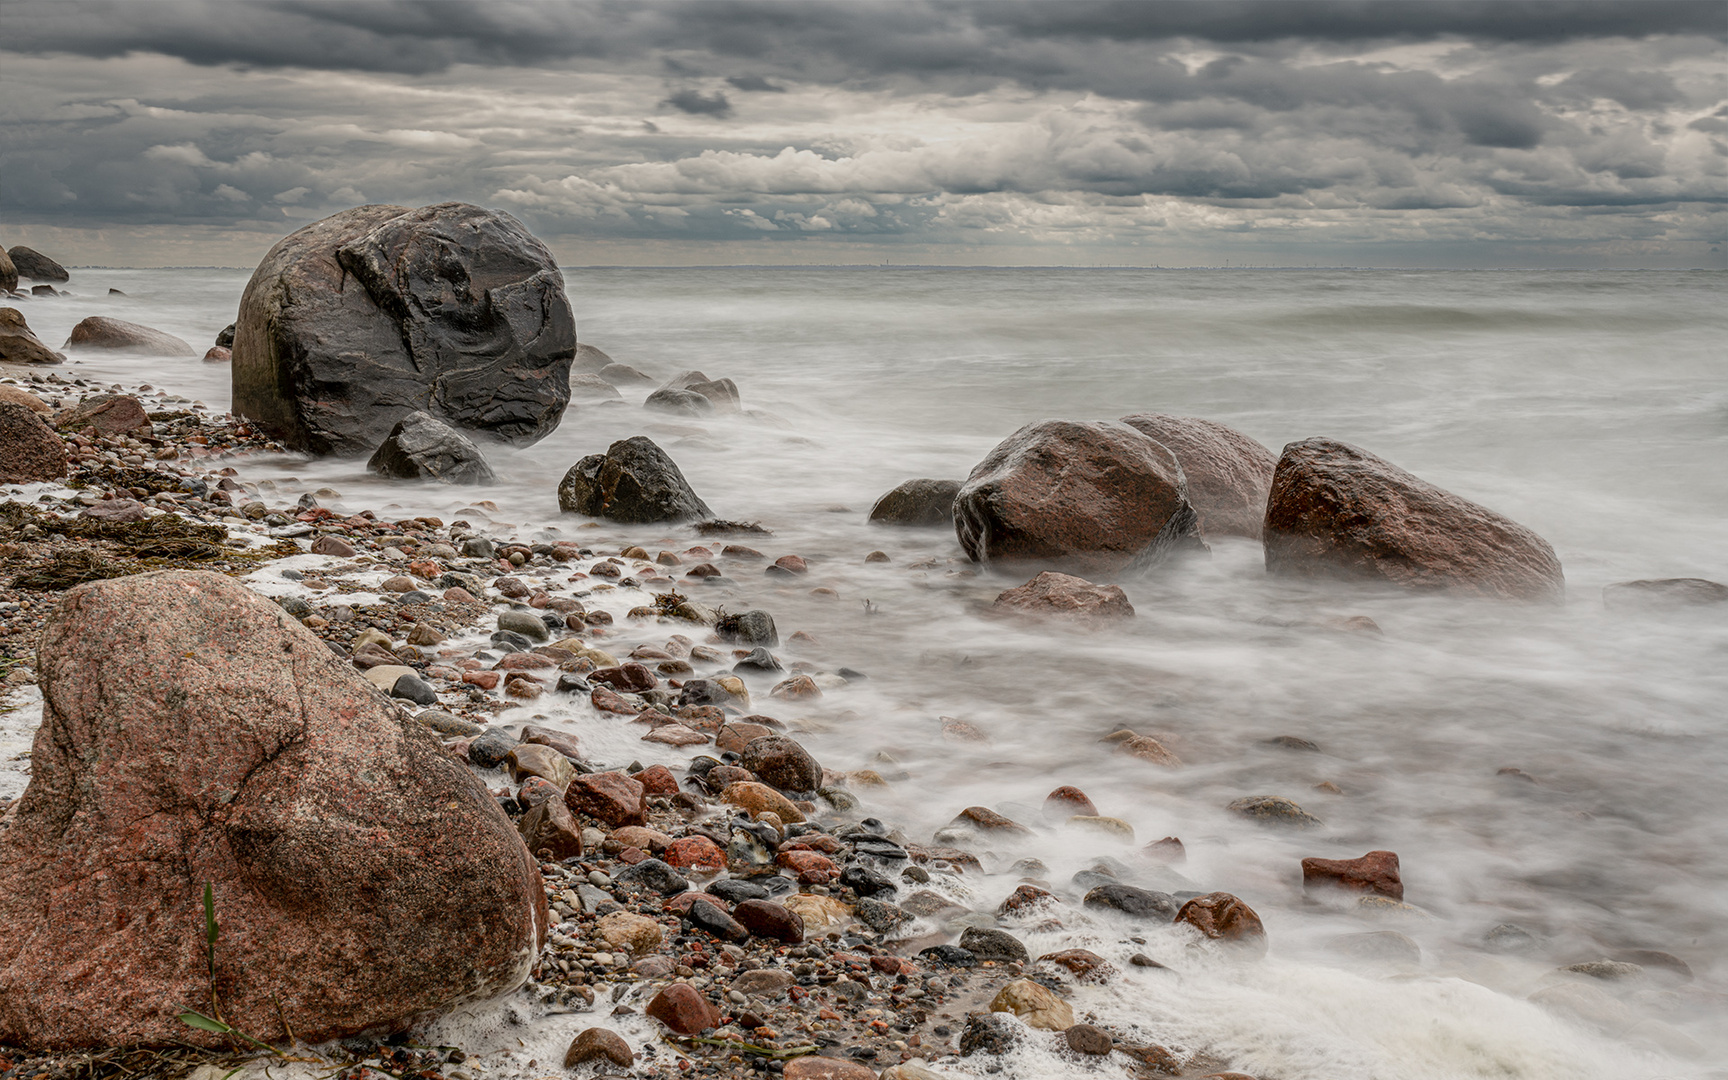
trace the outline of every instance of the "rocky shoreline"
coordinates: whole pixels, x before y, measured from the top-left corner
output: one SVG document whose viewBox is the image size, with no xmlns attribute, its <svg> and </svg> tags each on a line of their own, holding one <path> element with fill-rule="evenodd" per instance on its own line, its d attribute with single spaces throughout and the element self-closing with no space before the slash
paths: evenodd
<svg viewBox="0 0 1728 1080">
<path fill-rule="evenodd" d="M 1028 882 L 994 913 L 970 910 L 980 864 L 967 837 L 1023 828 L 980 807 L 967 811 L 937 844 L 921 844 L 859 812 L 850 787 L 888 782 L 873 770 L 823 770 L 767 711 L 814 699 L 848 677 L 801 661 L 779 671 L 778 635 L 765 611 L 726 616 L 690 598 L 716 566 L 759 570 L 766 557 L 741 543 L 702 538 L 677 552 L 628 547 L 615 553 L 483 534 L 464 522 L 332 514 L 310 497 L 286 506 L 248 476 L 248 465 L 284 451 L 244 424 L 149 387 L 96 386 L 33 372 L 7 385 L 34 395 L 61 417 L 96 402 L 106 415 L 146 420 L 121 431 L 63 430 L 71 468 L 65 482 L 28 503 L 9 501 L 0 524 L 0 639 L 13 691 L 35 682 L 34 647 L 44 619 L 69 587 L 144 570 L 208 568 L 245 580 L 404 706 L 482 781 L 536 851 L 554 923 L 527 984 L 511 999 L 538 1013 L 581 1013 L 658 1034 L 635 1045 L 597 1032 L 574 1041 L 571 1063 L 634 1061 L 634 1075 L 928 1076 L 920 1061 L 1006 1050 L 1032 1040 L 1069 1057 L 1108 1055 L 1132 1076 L 1212 1076 L 1224 1062 L 1085 1023 L 1063 999 L 1076 983 L 1108 978 L 1114 965 L 1086 949 L 1032 956 L 1015 931 L 1060 921 L 1064 905 L 1030 863 L 1014 868 Z M 519 1060 L 492 1070 L 462 1048 L 353 1040 L 291 1050 L 341 1077 L 526 1075 Z M 589 699 L 595 711 L 643 731 L 632 762 L 589 760 L 572 733 L 499 720 L 499 713 L 549 695 Z M 91 1076 L 139 1051 L 4 1055 L 7 1077 Z M 1125 913 L 1148 901 L 1168 925 L 1173 901 L 1123 884 L 1085 899 Z M 269 1060 L 211 1047 L 167 1057 L 183 1069 Z M 694 744 L 709 750 L 692 761 L 655 750 Z"/>
</svg>

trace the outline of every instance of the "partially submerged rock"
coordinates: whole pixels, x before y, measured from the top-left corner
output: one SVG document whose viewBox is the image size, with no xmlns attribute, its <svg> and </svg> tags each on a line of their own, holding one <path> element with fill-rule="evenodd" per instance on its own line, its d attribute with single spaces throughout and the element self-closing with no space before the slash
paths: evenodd
<svg viewBox="0 0 1728 1080">
<path fill-rule="evenodd" d="M 1265 509 L 1277 460 L 1275 453 L 1255 440 L 1223 424 L 1197 417 L 1179 417 L 1156 413 L 1140 413 L 1122 417 L 1122 422 L 1145 434 L 1170 450 L 1180 462 L 1188 487 L 1188 496 L 1197 513 L 1202 537 L 1229 535 L 1261 539 Z"/>
<path fill-rule="evenodd" d="M 61 363 L 67 359 L 64 355 L 52 349 L 39 339 L 29 327 L 23 314 L 18 309 L 10 307 L 0 307 L 0 361 L 15 363 Z"/>
<path fill-rule="evenodd" d="M 552 253 L 511 216 L 458 202 L 413 209 L 384 205 L 361 206 L 313 223 L 278 242 L 262 260 L 243 295 L 233 347 L 234 412 L 257 422 L 293 449 L 351 455 L 369 453 L 409 412 L 426 411 L 457 427 L 521 445 L 534 443 L 554 430 L 569 400 L 569 369 L 576 347 L 574 320 Z"/>
<path fill-rule="evenodd" d="M 586 456 L 567 472 L 558 488 L 560 510 L 635 524 L 672 522 L 711 517 L 713 512 L 697 497 L 671 458 L 646 435 L 614 442 L 605 453 Z"/>
<path fill-rule="evenodd" d="M 70 276 L 68 271 L 55 260 L 25 245 L 14 245 L 7 253 L 16 275 L 12 288 L 16 288 L 16 277 L 42 282 L 68 282 Z"/>
<path fill-rule="evenodd" d="M 399 420 L 368 461 L 367 466 L 371 472 L 401 479 L 428 479 L 447 484 L 478 484 L 495 482 L 497 478 L 474 443 L 452 426 L 425 412 L 415 412 Z"/>
<path fill-rule="evenodd" d="M 881 496 L 872 507 L 868 519 L 871 524 L 920 527 L 951 527 L 954 517 L 954 501 L 961 487 L 958 481 L 920 478 L 908 480 Z"/>
<path fill-rule="evenodd" d="M 1530 530 L 1494 512 L 1430 484 L 1367 451 L 1331 439 L 1313 438 L 1286 445 L 1277 466 L 1263 526 L 1267 571 L 1294 577 L 1350 577 L 1376 579 L 1413 590 L 1439 590 L 1500 599 L 1558 601 L 1565 595 L 1561 565 L 1547 542 Z"/>
<path fill-rule="evenodd" d="M 79 322 L 73 329 L 63 348 L 120 350 L 164 357 L 194 356 L 198 355 L 190 344 L 175 336 L 144 325 L 102 316 L 91 316 Z"/>
<path fill-rule="evenodd" d="M 1603 587 L 1604 606 L 1616 611 L 1645 609 L 1678 608 L 1728 603 L 1728 585 L 1701 578 L 1669 578 L 1665 579 L 1645 579 L 1613 583 Z"/>
<path fill-rule="evenodd" d="M 1203 550 L 1181 467 L 1171 452 L 1133 428 L 1117 422 L 1051 421 L 1027 424 L 993 449 L 964 482 L 954 502 L 954 522 L 958 538 L 969 559 L 983 563 L 1047 562 L 1083 574 L 1137 573 L 1181 549 Z"/>
<path fill-rule="evenodd" d="M 1328 859 L 1309 857 L 1301 861 L 1305 889 L 1310 891 L 1329 888 L 1388 897 L 1394 900 L 1402 900 L 1404 895 L 1398 856 L 1391 851 L 1377 850 L 1355 859 Z"/>
<path fill-rule="evenodd" d="M 1209 939 L 1262 956 L 1268 949 L 1265 927 L 1253 909 L 1234 895 L 1223 892 L 1214 892 L 1188 900 L 1175 916 L 1176 923 L 1189 925 Z"/>
<path fill-rule="evenodd" d="M 19 283 L 19 275 L 15 264 L 4 247 L 0 247 L 0 294 L 16 291 Z"/>
<path fill-rule="evenodd" d="M 1023 585 L 1003 592 L 997 596 L 992 608 L 999 612 L 1057 619 L 1084 624 L 1132 619 L 1135 611 L 1122 589 L 1114 585 L 1096 585 L 1082 578 L 1046 570 Z"/>
<path fill-rule="evenodd" d="M 547 910 L 538 868 L 484 786 L 427 731 L 377 694 L 313 634 L 273 604 L 218 573 L 167 571 L 97 582 L 69 591 L 45 629 L 39 654 L 45 716 L 33 750 L 31 780 L 0 849 L 0 1041 L 42 1049 L 193 1042 L 226 1046 L 226 1039 L 186 1027 L 176 1013 L 210 998 L 201 896 L 209 884 L 221 933 L 215 947 L 215 988 L 228 1021 L 257 1038 L 316 1042 L 366 1031 L 396 1029 L 458 1004 L 509 992 L 526 980 L 547 929 Z"/>
</svg>

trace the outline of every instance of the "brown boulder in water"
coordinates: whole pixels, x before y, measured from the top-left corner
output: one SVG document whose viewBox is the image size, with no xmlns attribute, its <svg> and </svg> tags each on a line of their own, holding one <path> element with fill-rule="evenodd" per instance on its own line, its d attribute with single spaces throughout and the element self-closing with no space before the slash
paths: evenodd
<svg viewBox="0 0 1728 1080">
<path fill-rule="evenodd" d="M 1188 924 L 1208 938 L 1260 954 L 1267 952 L 1267 939 L 1263 924 L 1254 910 L 1234 895 L 1224 892 L 1213 892 L 1187 901 L 1176 914 L 1175 922 Z"/>
<path fill-rule="evenodd" d="M 1412 590 L 1439 590 L 1500 599 L 1559 601 L 1565 595 L 1562 568 L 1551 547 L 1537 534 L 1505 517 L 1433 485 L 1364 450 L 1332 439 L 1313 438 L 1286 445 L 1275 472 L 1264 524 L 1265 559 L 1268 572 L 1297 577 L 1356 577 L 1380 580 Z"/>
<path fill-rule="evenodd" d="M 1355 859 L 1304 858 L 1301 862 L 1305 889 L 1328 888 L 1383 896 L 1402 901 L 1404 895 L 1398 856 L 1391 851 L 1377 850 Z"/>
<path fill-rule="evenodd" d="M 198 355 L 187 342 L 175 336 L 147 326 L 122 320 L 99 316 L 91 316 L 78 323 L 62 348 L 105 349 L 132 352 L 164 357 L 193 356 Z"/>
<path fill-rule="evenodd" d="M 992 449 L 961 486 L 953 505 L 956 534 L 969 559 L 985 563 L 1046 562 L 1080 574 L 1131 573 L 1152 565 L 1180 549 L 1204 550 L 1181 466 L 1171 451 L 1125 423 L 1047 420 L 1026 425 Z"/>
<path fill-rule="evenodd" d="M 68 592 L 43 632 L 39 656 L 45 715 L 33 748 L 31 781 L 0 844 L 0 1041 L 41 1049 L 183 1043 L 228 1047 L 226 1038 L 189 1028 L 176 1017 L 182 1008 L 210 1008 L 202 893 L 211 886 L 217 922 L 214 987 L 228 1022 L 260 1039 L 318 1042 L 367 1031 L 395 1030 L 459 1004 L 510 992 L 524 983 L 547 931 L 547 909 L 539 869 L 484 786 L 423 727 L 405 716 L 282 609 L 219 573 L 167 571 L 91 583 Z"/>
<path fill-rule="evenodd" d="M 1200 534 L 1208 539 L 1226 534 L 1261 539 L 1265 509 L 1278 457 L 1271 450 L 1235 429 L 1209 419 L 1142 413 L 1122 417 L 1122 421 L 1170 449 L 1180 463 L 1188 485 L 1188 497 L 1198 514 Z"/>
<path fill-rule="evenodd" d="M 962 486 L 956 481 L 922 478 L 905 481 L 879 498 L 872 507 L 868 519 L 871 524 L 918 527 L 948 527 L 953 523 L 955 498 Z"/>
<path fill-rule="evenodd" d="M 386 205 L 359 206 L 314 223 L 279 241 L 260 263 L 243 294 L 232 350 L 233 411 L 255 421 L 294 449 L 349 455 L 372 452 L 406 414 L 422 410 L 466 431 L 477 430 L 521 446 L 536 442 L 555 429 L 569 400 L 569 370 L 576 348 L 574 320 L 552 253 L 511 216 L 458 202 L 413 209 Z"/>
<path fill-rule="evenodd" d="M 33 249 L 23 245 L 17 245 L 8 250 L 8 256 L 13 266 L 17 277 L 30 279 L 41 282 L 68 282 L 70 276 L 68 271 L 55 260 Z"/>
<path fill-rule="evenodd" d="M 1079 577 L 1045 570 L 1027 583 L 999 594 L 993 605 L 993 610 L 1037 617 L 1064 619 L 1071 622 L 1092 623 L 1134 618 L 1134 609 L 1121 588 L 1114 585 L 1097 585 Z"/>
<path fill-rule="evenodd" d="M 0 247 L 0 294 L 16 291 L 19 283 L 19 275 L 15 264 L 4 247 Z"/>
<path fill-rule="evenodd" d="M 39 339 L 29 327 L 22 313 L 18 309 L 10 307 L 0 307 L 0 361 L 15 363 L 60 363 L 66 360 L 65 356 L 49 347 Z"/>
</svg>

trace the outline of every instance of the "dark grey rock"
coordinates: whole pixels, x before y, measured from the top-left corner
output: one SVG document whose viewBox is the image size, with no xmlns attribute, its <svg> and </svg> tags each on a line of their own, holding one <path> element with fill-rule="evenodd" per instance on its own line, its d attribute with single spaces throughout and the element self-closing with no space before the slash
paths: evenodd
<svg viewBox="0 0 1728 1080">
<path fill-rule="evenodd" d="M 734 665 L 733 672 L 740 674 L 767 673 L 783 672 L 783 666 L 773 654 L 764 648 L 757 648 Z"/>
<path fill-rule="evenodd" d="M 714 412 L 714 405 L 706 396 L 693 391 L 663 387 L 650 394 L 644 402 L 644 408 L 671 414 L 694 417 L 708 416 Z"/>
<path fill-rule="evenodd" d="M 715 627 L 716 632 L 724 641 L 749 646 L 778 647 L 779 641 L 773 618 L 769 613 L 759 610 L 748 610 L 733 616 L 726 616 L 719 620 Z"/>
<path fill-rule="evenodd" d="M 914 479 L 906 481 L 879 498 L 873 506 L 868 519 L 872 524 L 923 527 L 952 527 L 954 500 L 962 485 L 957 481 L 930 479 Z"/>
<path fill-rule="evenodd" d="M 231 348 L 234 342 L 236 326 L 232 322 L 217 334 L 214 344 L 219 347 L 226 348 Z"/>
<path fill-rule="evenodd" d="M 469 744 L 468 757 L 470 763 L 482 768 L 494 768 L 501 764 L 518 743 L 517 737 L 500 728 L 493 727 L 487 729 Z"/>
<path fill-rule="evenodd" d="M 992 1012 L 969 1016 L 959 1039 L 960 1056 L 965 1057 L 978 1053 L 1003 1054 L 1011 1052 L 1023 1037 L 1024 1027 L 1005 1014 Z"/>
<path fill-rule="evenodd" d="M 698 900 L 691 904 L 683 917 L 694 926 L 724 940 L 736 942 L 750 937 L 749 931 L 717 905 Z"/>
<path fill-rule="evenodd" d="M 885 934 L 897 927 L 913 920 L 915 916 L 896 905 L 873 897 L 861 895 L 855 906 L 855 916 L 877 933 Z"/>
<path fill-rule="evenodd" d="M 552 254 L 510 215 L 460 203 L 446 203 L 413 210 L 400 206 L 364 205 L 311 224 L 278 242 L 264 258 L 247 286 L 236 322 L 232 370 L 234 412 L 251 419 L 293 448 L 319 453 L 363 454 L 380 444 L 398 420 L 412 411 L 426 411 L 464 430 L 476 430 L 524 446 L 552 432 L 567 405 L 569 367 L 576 348 L 574 319 Z"/>
<path fill-rule="evenodd" d="M 822 784 L 822 768 L 801 744 L 785 735 L 771 734 L 752 739 L 746 746 L 741 757 L 740 766 L 754 773 L 765 783 L 783 791 L 807 792 L 816 790 Z"/>
<path fill-rule="evenodd" d="M 1172 922 L 1181 906 L 1168 894 L 1116 883 L 1095 887 L 1086 894 L 1083 901 L 1084 906 L 1114 910 L 1136 917 L 1148 918 L 1160 922 Z"/>
<path fill-rule="evenodd" d="M 727 878 L 714 881 L 707 886 L 705 891 L 730 904 L 735 904 L 747 899 L 765 899 L 770 895 L 769 890 L 754 882 L 733 878 Z"/>
<path fill-rule="evenodd" d="M 561 510 L 635 524 L 677 521 L 712 517 L 712 511 L 696 496 L 671 458 L 647 436 L 638 436 L 614 442 L 605 453 L 586 456 L 567 472 L 557 490 Z"/>
<path fill-rule="evenodd" d="M 652 892 L 670 896 L 686 891 L 690 883 L 672 867 L 661 860 L 651 858 L 626 868 L 614 875 L 614 887 L 618 893 L 630 895 Z"/>
<path fill-rule="evenodd" d="M 572 672 L 561 673 L 556 686 L 557 691 L 568 693 L 591 693 L 592 685 L 582 675 Z"/>
<path fill-rule="evenodd" d="M 1003 961 L 1026 961 L 1030 958 L 1026 947 L 1009 933 L 998 929 L 969 927 L 962 934 L 959 944 L 982 960 Z"/>
<path fill-rule="evenodd" d="M 944 944 L 930 947 L 920 951 L 918 955 L 930 962 L 950 967 L 968 968 L 977 966 L 979 958 L 968 950 L 959 946 Z"/>
<path fill-rule="evenodd" d="M 840 875 L 839 882 L 842 886 L 853 889 L 860 897 L 873 897 L 883 895 L 893 895 L 897 890 L 897 886 L 891 878 L 883 874 L 863 866 L 854 864 L 845 868 Z"/>
<path fill-rule="evenodd" d="M 16 245 L 7 251 L 17 277 L 30 279 L 41 282 L 69 282 L 69 272 L 55 260 L 33 249 L 23 245 Z"/>
<path fill-rule="evenodd" d="M 521 634 L 506 630 L 501 630 L 493 632 L 489 639 L 492 645 L 507 652 L 516 652 L 527 651 L 533 648 L 533 641 Z"/>
<path fill-rule="evenodd" d="M 536 642 L 548 641 L 551 633 L 540 616 L 530 611 L 505 610 L 498 615 L 497 624 L 500 632 L 508 632 Z"/>
<path fill-rule="evenodd" d="M 428 479 L 447 484 L 479 484 L 496 482 L 496 476 L 475 444 L 454 427 L 425 412 L 414 412 L 398 421 L 366 464 L 370 472 L 400 479 Z"/>
<path fill-rule="evenodd" d="M 496 549 L 494 545 L 490 540 L 483 537 L 470 537 L 462 542 L 461 553 L 467 557 L 490 559 L 495 557 Z"/>
<path fill-rule="evenodd" d="M 390 696 L 405 699 L 424 706 L 435 705 L 438 699 L 437 694 L 433 687 L 418 675 L 409 673 L 401 675 L 391 689 Z"/>
</svg>

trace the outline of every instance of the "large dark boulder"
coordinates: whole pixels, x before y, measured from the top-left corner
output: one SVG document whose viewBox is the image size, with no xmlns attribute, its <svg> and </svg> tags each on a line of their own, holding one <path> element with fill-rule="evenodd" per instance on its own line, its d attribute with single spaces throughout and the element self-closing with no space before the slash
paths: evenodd
<svg viewBox="0 0 1728 1080">
<path fill-rule="evenodd" d="M 102 316 L 92 316 L 82 320 L 73 329 L 63 348 L 102 349 L 125 351 L 165 357 L 194 356 L 198 355 L 191 345 L 176 336 L 144 325 Z"/>
<path fill-rule="evenodd" d="M 1461 594 L 1520 600 L 1560 600 L 1564 594 L 1563 570 L 1550 545 L 1534 532 L 1503 516 L 1424 481 L 1389 462 L 1351 445 L 1323 437 L 1287 444 L 1277 465 L 1264 521 L 1265 560 L 1268 571 L 1294 577 L 1351 577 L 1382 580 L 1411 590 L 1445 590 Z"/>
<path fill-rule="evenodd" d="M 905 481 L 879 498 L 871 509 L 868 520 L 873 524 L 903 526 L 948 527 L 952 526 L 954 501 L 961 487 L 958 481 L 920 478 Z"/>
<path fill-rule="evenodd" d="M 954 525 L 961 545 L 971 560 L 988 563 L 1048 563 L 1086 575 L 1141 571 L 1181 549 L 1204 550 L 1182 469 L 1174 454 L 1151 438 L 1122 423 L 1047 420 L 1026 425 L 998 445 L 973 470 L 954 500 Z"/>
<path fill-rule="evenodd" d="M 648 437 L 638 436 L 614 442 L 605 453 L 586 456 L 568 471 L 558 487 L 560 510 L 635 524 L 678 521 L 713 517 L 712 511 L 697 497 L 672 459 Z"/>
<path fill-rule="evenodd" d="M 67 475 L 68 469 L 65 443 L 49 424 L 27 405 L 12 401 L 0 401 L 0 483 L 12 484 L 56 480 Z"/>
<path fill-rule="evenodd" d="M 18 288 L 19 276 L 16 266 L 5 249 L 0 246 L 0 293 L 12 292 Z"/>
<path fill-rule="evenodd" d="M 1201 535 L 1208 538 L 1230 534 L 1260 540 L 1266 504 L 1278 457 L 1271 450 L 1241 432 L 1209 419 L 1142 413 L 1123 417 L 1121 421 L 1149 436 L 1175 454 L 1186 478 L 1189 498 L 1198 515 Z"/>
<path fill-rule="evenodd" d="M 0 1043 L 43 1049 L 192 1043 L 230 1048 L 226 1037 L 192 1029 L 176 1018 L 183 1008 L 207 1011 L 213 989 L 229 1022 L 253 1036 L 279 1043 L 294 1035 L 310 1044 L 366 1032 L 400 1030 L 439 1011 L 514 990 L 526 981 L 549 926 L 543 881 L 515 828 L 471 771 L 281 608 L 219 573 L 168 571 L 95 582 L 68 592 L 42 632 L 38 667 L 44 702 L 28 787 L 0 844 Z M 219 930 L 210 984 L 202 897 L 211 888 Z"/>
<path fill-rule="evenodd" d="M 69 272 L 56 261 L 24 245 L 16 245 L 7 251 L 18 278 L 27 278 L 40 282 L 69 282 Z"/>
<path fill-rule="evenodd" d="M 297 450 L 354 455 L 371 452 L 409 412 L 426 411 L 454 426 L 526 446 L 554 430 L 569 399 L 568 373 L 576 348 L 574 320 L 553 255 L 510 215 L 456 202 L 413 209 L 383 205 L 360 206 L 312 224 L 276 243 L 255 271 L 242 299 L 233 348 L 233 408 Z"/>
<path fill-rule="evenodd" d="M 424 412 L 415 412 L 401 419 L 367 462 L 368 469 L 377 474 L 403 479 L 428 479 L 447 484 L 477 484 L 494 482 L 496 477 L 478 448 L 455 428 Z"/>
<path fill-rule="evenodd" d="M 10 307 L 0 307 L 0 361 L 15 363 L 56 363 L 65 361 L 65 356 L 49 347 L 37 337 L 29 327 L 23 314 L 18 309 Z"/>
</svg>

